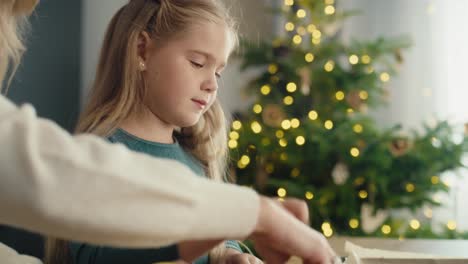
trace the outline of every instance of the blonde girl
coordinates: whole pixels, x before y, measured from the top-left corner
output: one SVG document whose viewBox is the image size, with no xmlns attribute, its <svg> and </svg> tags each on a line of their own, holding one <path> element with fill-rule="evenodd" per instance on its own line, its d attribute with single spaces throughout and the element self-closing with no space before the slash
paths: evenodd
<svg viewBox="0 0 468 264">
<path fill-rule="evenodd" d="M 80 118 L 77 132 L 92 133 L 108 138 L 111 142 L 122 143 L 132 150 L 143 152 L 153 156 L 178 160 L 186 165 L 201 177 L 208 177 L 216 181 L 223 181 L 226 169 L 227 143 L 224 113 L 217 99 L 218 81 L 231 53 L 237 42 L 235 23 L 228 15 L 224 6 L 217 0 L 131 0 L 128 4 L 121 8 L 111 21 L 106 34 L 96 75 L 89 102 Z M 100 263 L 150 263 L 175 260 L 179 258 L 177 245 L 157 249 L 137 250 L 98 247 L 80 243 L 69 243 L 56 241 L 53 252 L 62 254 L 68 250 L 69 255 L 61 259 L 73 259 L 75 264 Z M 243 253 L 237 242 L 229 240 L 195 262 L 197 263 L 223 263 L 231 261 L 238 263 L 262 263 L 255 256 Z"/>
</svg>

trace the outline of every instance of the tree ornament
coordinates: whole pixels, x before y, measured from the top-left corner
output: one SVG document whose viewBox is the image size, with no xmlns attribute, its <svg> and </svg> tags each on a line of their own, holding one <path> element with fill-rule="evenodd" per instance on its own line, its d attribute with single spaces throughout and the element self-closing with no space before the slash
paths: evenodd
<svg viewBox="0 0 468 264">
<path fill-rule="evenodd" d="M 346 99 L 347 102 L 353 109 L 360 110 L 362 103 L 362 99 L 360 98 L 359 91 L 357 90 L 353 90 L 347 94 Z"/>
<path fill-rule="evenodd" d="M 362 230 L 367 234 L 373 233 L 375 231 L 385 222 L 389 215 L 389 214 L 388 210 L 378 210 L 374 214 L 374 210 L 373 206 L 367 203 L 363 203 L 361 207 L 361 222 Z"/>
<path fill-rule="evenodd" d="M 346 182 L 349 177 L 349 170 L 346 164 L 340 162 L 338 163 L 337 163 L 333 169 L 331 174 L 334 182 L 337 185 L 342 185 Z"/>
<path fill-rule="evenodd" d="M 389 149 L 393 156 L 398 157 L 399 157 L 406 154 L 411 148 L 412 146 L 412 144 L 408 138 L 396 138 L 389 143 Z"/>
<path fill-rule="evenodd" d="M 310 94 L 311 78 L 310 72 L 308 68 L 309 67 L 303 67 L 298 70 L 298 73 L 301 79 L 301 85 L 300 90 L 303 95 L 308 95 Z"/>
<path fill-rule="evenodd" d="M 262 112 L 262 116 L 263 122 L 267 125 L 271 127 L 278 127 L 282 124 L 281 123 L 286 117 L 282 109 L 279 105 L 275 104 L 270 104 L 266 106 L 265 107 Z"/>
</svg>

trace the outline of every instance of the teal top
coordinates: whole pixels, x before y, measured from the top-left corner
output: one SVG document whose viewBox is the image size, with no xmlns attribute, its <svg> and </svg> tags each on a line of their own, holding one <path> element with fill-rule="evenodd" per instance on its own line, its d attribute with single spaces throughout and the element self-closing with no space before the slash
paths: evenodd
<svg viewBox="0 0 468 264">
<path fill-rule="evenodd" d="M 105 264 L 109 263 L 118 264 L 131 264 L 135 263 L 144 264 L 149 264 L 157 262 L 174 261 L 180 258 L 177 245 L 151 249 L 131 249 L 97 246 L 84 243 L 70 242 L 69 246 L 73 260 L 75 264 Z M 183 149 L 178 142 L 171 144 L 166 144 L 148 141 L 137 137 L 121 129 L 117 129 L 108 139 L 111 143 L 122 143 L 131 150 L 148 154 L 157 157 L 177 160 L 188 166 L 193 172 L 201 177 L 206 177 L 202 165 L 190 154 Z M 242 250 L 236 241 L 228 240 L 225 244 L 227 248 L 232 248 L 242 253 Z M 209 264 L 209 259 L 206 255 L 194 261 L 195 264 Z"/>
</svg>

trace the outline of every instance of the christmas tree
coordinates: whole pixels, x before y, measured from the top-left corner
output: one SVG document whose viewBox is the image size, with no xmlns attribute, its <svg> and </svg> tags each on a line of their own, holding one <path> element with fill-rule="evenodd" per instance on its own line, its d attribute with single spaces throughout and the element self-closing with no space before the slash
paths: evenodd
<svg viewBox="0 0 468 264">
<path fill-rule="evenodd" d="M 433 194 L 440 191 L 447 192 L 449 188 L 440 177 L 443 172 L 463 167 L 461 161 L 468 148 L 467 132 L 458 131 L 446 121 L 424 126 L 424 131 L 405 133 L 399 125 L 382 129 L 368 113 L 387 101 L 390 80 L 403 62 L 403 52 L 410 44 L 407 38 L 402 37 L 391 39 L 380 38 L 371 42 L 353 41 L 348 45 L 338 36 L 344 20 L 356 12 L 337 10 L 333 0 L 284 0 L 280 9 L 284 23 L 283 34 L 268 42 L 251 44 L 247 42 L 242 43 L 243 69 L 252 68 L 260 69 L 261 73 L 248 84 L 247 90 L 256 100 L 247 111 L 236 115 L 231 127 L 228 146 L 231 150 L 232 172 L 238 184 L 250 186 L 264 194 L 280 198 L 295 197 L 307 200 L 311 213 L 311 226 L 329 237 L 335 234 L 401 237 L 459 237 L 464 235 L 456 232 L 456 223 L 449 222 L 442 233 L 435 233 L 430 223 L 431 212 L 427 209 L 424 217 L 409 219 L 397 219 L 387 212 L 397 209 L 406 208 L 415 212 L 424 207 L 430 208 L 439 205 Z"/>
</svg>

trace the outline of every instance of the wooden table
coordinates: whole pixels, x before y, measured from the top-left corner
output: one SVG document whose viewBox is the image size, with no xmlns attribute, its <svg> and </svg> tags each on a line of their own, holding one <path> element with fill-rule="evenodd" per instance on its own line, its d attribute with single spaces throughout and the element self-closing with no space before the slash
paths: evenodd
<svg viewBox="0 0 468 264">
<path fill-rule="evenodd" d="M 407 239 L 401 240 L 395 239 L 373 238 L 340 237 L 335 237 L 328 240 L 337 254 L 342 256 L 346 255 L 344 251 L 344 247 L 345 241 L 349 241 L 360 246 L 368 248 L 374 248 L 386 250 L 405 251 L 435 255 L 459 258 L 468 258 L 468 240 L 444 240 L 422 239 Z"/>
</svg>

